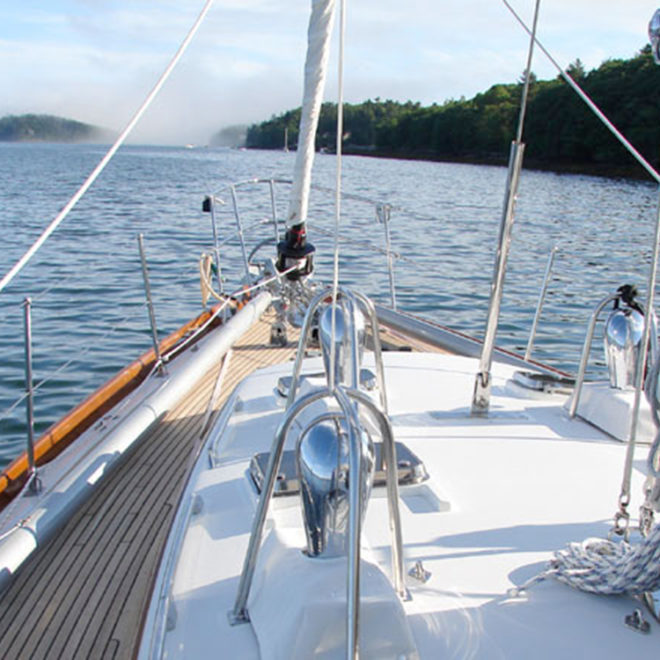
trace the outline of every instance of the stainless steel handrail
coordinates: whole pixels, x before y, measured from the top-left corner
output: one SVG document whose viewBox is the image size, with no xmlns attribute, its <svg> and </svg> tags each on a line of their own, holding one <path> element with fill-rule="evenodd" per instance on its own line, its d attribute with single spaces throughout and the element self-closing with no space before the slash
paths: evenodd
<svg viewBox="0 0 660 660">
<path fill-rule="evenodd" d="M 247 603 L 255 570 L 269 504 L 279 469 L 284 446 L 290 427 L 303 410 L 315 402 L 329 397 L 336 401 L 348 423 L 350 448 L 349 465 L 349 488 L 350 492 L 349 523 L 349 546 L 347 592 L 348 598 L 347 633 L 348 657 L 356 657 L 359 607 L 360 513 L 361 499 L 359 477 L 360 448 L 355 428 L 360 429 L 357 412 L 351 404 L 351 400 L 365 407 L 373 416 L 383 436 L 383 451 L 385 455 L 388 502 L 392 540 L 393 579 L 396 592 L 403 597 L 405 593 L 403 566 L 403 547 L 400 514 L 398 506 L 398 484 L 396 466 L 396 453 L 393 434 L 389 420 L 367 395 L 357 390 L 346 390 L 340 385 L 332 391 L 327 387 L 312 391 L 299 399 L 288 409 L 275 434 L 246 553 L 233 610 L 228 614 L 233 625 L 249 621 Z M 321 413 L 319 420 L 325 417 Z"/>
<path fill-rule="evenodd" d="M 320 399 L 331 397 L 337 401 L 348 423 L 350 452 L 349 457 L 349 534 L 348 581 L 347 585 L 349 608 L 348 640 L 352 650 L 350 657 L 354 657 L 353 651 L 356 647 L 357 641 L 356 629 L 357 625 L 359 594 L 359 577 L 360 487 L 355 482 L 359 477 L 360 450 L 354 428 L 358 423 L 356 413 L 339 386 L 333 393 L 327 388 L 316 390 L 302 397 L 287 411 L 276 432 L 272 447 L 261 493 L 253 522 L 249 543 L 245 557 L 235 604 L 230 616 L 230 621 L 233 625 L 249 621 L 247 603 L 262 539 L 268 507 L 274 488 L 274 484 L 279 470 L 283 449 L 288 432 L 293 422 L 304 409 Z"/>
<path fill-rule="evenodd" d="M 392 568 L 394 587 L 400 598 L 406 597 L 403 567 L 403 543 L 401 521 L 399 506 L 399 489 L 397 471 L 396 447 L 392 428 L 388 416 L 378 408 L 368 395 L 359 390 L 347 390 L 347 395 L 359 404 L 364 406 L 373 417 L 381 433 L 383 445 L 383 454 L 386 471 L 386 487 L 387 491 L 389 523 L 392 537 Z"/>
<path fill-rule="evenodd" d="M 609 303 L 620 298 L 619 292 L 609 295 L 600 301 L 592 313 L 589 323 L 583 346 L 574 392 L 573 398 L 570 405 L 569 416 L 574 419 L 576 413 L 585 376 L 587 364 L 596 323 L 599 315 L 603 308 Z"/>
<path fill-rule="evenodd" d="M 359 634 L 360 570 L 360 553 L 362 497 L 362 487 L 360 481 L 362 477 L 362 467 L 364 458 L 360 441 L 360 426 L 357 412 L 350 403 L 341 386 L 335 388 L 334 395 L 347 421 L 349 453 L 349 523 L 347 569 L 347 607 L 346 630 L 346 657 L 352 660 L 358 660 Z"/>
<path fill-rule="evenodd" d="M 360 293 L 352 292 L 340 287 L 338 292 L 349 299 L 354 297 L 361 305 L 363 310 L 369 318 L 371 325 L 372 337 L 374 348 L 375 363 L 377 383 L 379 390 L 381 406 L 384 413 L 388 412 L 384 370 L 377 315 L 372 300 Z M 297 393 L 305 350 L 308 341 L 315 312 L 321 304 L 332 292 L 332 288 L 328 287 L 317 294 L 310 303 L 302 325 L 293 371 L 292 380 L 287 399 L 286 405 L 287 409 L 293 404 Z"/>
<path fill-rule="evenodd" d="M 392 535 L 392 573 L 395 590 L 401 598 L 405 598 L 407 594 L 404 581 L 403 566 L 403 543 L 399 504 L 399 490 L 398 477 L 392 479 L 390 475 L 397 475 L 396 445 L 394 440 L 393 431 L 387 417 L 381 414 L 368 396 L 359 390 L 352 389 L 347 392 L 358 404 L 364 405 L 367 410 L 373 417 L 383 439 L 383 449 L 386 471 L 386 484 L 390 530 Z M 342 417 L 341 412 L 328 412 L 317 416 L 303 427 L 300 433 L 300 437 L 305 436 L 312 426 L 324 421 L 335 420 Z"/>
</svg>

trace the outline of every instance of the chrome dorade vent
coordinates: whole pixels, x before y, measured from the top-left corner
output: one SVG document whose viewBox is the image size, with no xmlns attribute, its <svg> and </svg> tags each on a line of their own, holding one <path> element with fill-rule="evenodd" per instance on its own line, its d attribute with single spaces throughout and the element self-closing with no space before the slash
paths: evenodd
<svg viewBox="0 0 660 660">
<path fill-rule="evenodd" d="M 312 557 L 328 558 L 348 555 L 349 470 L 349 457 L 348 436 L 338 419 L 319 422 L 306 431 L 298 443 L 296 455 L 300 483 L 303 520 L 307 541 L 307 554 Z M 360 520 L 364 519 L 374 476 L 374 444 L 369 434 L 363 430 L 358 438 L 361 446 L 359 470 L 360 498 L 361 503 Z"/>
<path fill-rule="evenodd" d="M 591 315 L 584 342 L 577 376 L 574 394 L 569 407 L 569 417 L 574 417 L 577 411 L 596 325 L 600 313 L 612 302 L 614 307 L 607 320 L 604 332 L 605 356 L 609 368 L 610 384 L 613 388 L 626 389 L 634 389 L 637 368 L 644 330 L 644 309 L 637 299 L 637 287 L 630 285 L 622 285 L 616 292 L 609 295 L 598 303 Z M 658 354 L 657 322 L 653 308 L 650 312 L 649 355 L 650 365 L 656 361 Z"/>
<path fill-rule="evenodd" d="M 606 322 L 604 332 L 604 350 L 609 373 L 609 379 L 611 387 L 619 389 L 626 389 L 634 387 L 635 379 L 635 373 L 644 327 L 644 317 L 639 308 L 625 303 L 618 307 L 615 302 L 615 308 L 609 316 Z"/>
<path fill-rule="evenodd" d="M 342 298 L 337 307 L 328 306 L 321 312 L 319 324 L 319 336 L 323 357 L 326 375 L 330 384 L 333 336 L 333 313 L 335 317 L 334 338 L 334 376 L 335 382 L 357 387 L 357 377 L 362 359 L 364 347 L 365 331 L 365 319 L 352 298 Z M 354 355 L 349 347 L 355 347 Z M 353 365 L 354 359 L 358 363 Z"/>
<path fill-rule="evenodd" d="M 308 554 L 313 557 L 344 557 L 346 562 L 346 589 L 345 648 L 347 657 L 356 658 L 358 651 L 360 600 L 361 528 L 373 480 L 375 461 L 374 443 L 365 429 L 366 425 L 382 438 L 382 461 L 385 469 L 389 525 L 391 537 L 392 583 L 388 586 L 401 612 L 399 598 L 406 597 L 397 472 L 398 461 L 392 428 L 387 413 L 387 401 L 378 325 L 373 305 L 366 297 L 340 289 L 340 304 L 344 314 L 341 347 L 349 357 L 350 372 L 342 372 L 351 379 L 348 386 L 336 377 L 329 376 L 327 386 L 298 395 L 302 362 L 316 312 L 328 297 L 328 290 L 318 294 L 310 304 L 303 325 L 288 395 L 286 412 L 277 429 L 271 448 L 244 561 L 235 602 L 229 618 L 233 625 L 249 621 L 247 605 L 262 543 L 268 509 L 280 471 L 285 443 L 294 423 L 301 429 L 296 444 L 296 460 L 299 479 Z M 370 319 L 380 406 L 367 393 L 359 389 L 359 342 L 358 321 L 355 314 L 358 306 Z M 334 564 L 329 561 L 313 563 L 321 570 Z M 334 338 L 338 337 L 336 316 Z M 339 377 L 339 369 L 331 372 Z"/>
<path fill-rule="evenodd" d="M 335 383 L 343 383 L 353 388 L 358 388 L 358 382 L 361 378 L 360 368 L 366 335 L 365 320 L 367 320 L 373 346 L 376 385 L 379 392 L 380 408 L 387 415 L 387 399 L 378 322 L 373 304 L 367 297 L 359 293 L 339 288 L 335 319 L 334 353 Z M 332 357 L 332 307 L 323 306 L 332 294 L 332 289 L 328 288 L 318 293 L 309 304 L 300 335 L 300 339 L 292 376 L 288 389 L 286 408 L 290 408 L 295 400 L 300 385 L 302 361 L 308 344 L 312 337 L 313 326 L 318 319 L 318 334 L 324 358 L 324 367 L 329 382 Z"/>
</svg>

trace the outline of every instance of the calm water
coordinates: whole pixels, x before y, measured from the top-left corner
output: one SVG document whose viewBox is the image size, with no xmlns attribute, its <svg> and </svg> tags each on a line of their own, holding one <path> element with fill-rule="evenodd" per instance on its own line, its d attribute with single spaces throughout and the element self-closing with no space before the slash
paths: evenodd
<svg viewBox="0 0 660 660">
<path fill-rule="evenodd" d="M 166 335 L 201 310 L 197 258 L 212 245 L 209 216 L 201 213 L 201 198 L 231 182 L 254 177 L 290 177 L 295 153 L 132 147 L 122 149 L 84 199 L 10 287 L 0 295 L 0 466 L 24 448 L 24 403 L 7 412 L 24 390 L 22 299 L 29 295 L 33 300 L 34 381 L 47 381 L 39 388 L 35 403 L 38 433 L 151 345 L 136 236 L 144 233 L 160 335 Z M 652 247 L 656 200 L 655 186 L 644 183 L 524 171 L 497 343 L 524 352 L 548 253 L 556 243 L 560 248 L 537 337 L 535 357 L 574 373 L 588 318 L 595 303 L 623 283 L 637 284 L 644 295 Z M 399 307 L 476 335 L 483 333 L 506 174 L 504 168 L 347 157 L 344 162 L 344 190 L 351 195 L 393 204 L 391 235 L 394 249 L 404 257 L 395 264 Z M 105 151 L 95 146 L 0 144 L 0 275 L 8 271 L 84 180 Z M 376 224 L 373 207 L 351 197 L 344 204 L 342 279 L 386 303 L 390 296 L 384 256 L 372 249 L 384 247 L 383 226 Z M 317 279 L 329 279 L 332 245 L 321 231 L 331 229 L 334 223 L 332 194 L 316 193 L 312 201 L 310 238 L 318 246 Z M 255 205 L 242 207 L 245 225 L 253 225 L 268 215 L 270 204 L 265 188 Z M 320 185 L 333 186 L 335 158 L 320 154 L 315 165 L 315 180 Z M 238 287 L 240 276 L 235 242 L 227 244 L 225 268 L 228 289 Z M 219 215 L 221 238 L 231 236 L 234 220 L 227 210 Z M 272 228 L 261 226 L 250 232 L 251 243 L 271 235 Z M 603 364 L 598 339 L 592 357 L 592 374 Z M 279 217 L 285 215 L 286 193 L 283 189 L 277 201 Z"/>
</svg>

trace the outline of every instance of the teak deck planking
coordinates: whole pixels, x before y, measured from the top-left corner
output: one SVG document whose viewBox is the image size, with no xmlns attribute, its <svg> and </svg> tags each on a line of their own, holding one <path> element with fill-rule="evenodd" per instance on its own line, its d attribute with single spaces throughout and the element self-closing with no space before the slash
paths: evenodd
<svg viewBox="0 0 660 660">
<path fill-rule="evenodd" d="M 135 449 L 108 476 L 97 491 L 49 542 L 33 554 L 0 599 L 0 658 L 131 658 L 136 654 L 142 620 L 159 560 L 186 476 L 201 439 L 202 427 L 223 360 L 210 367 L 190 394 L 148 432 Z M 253 326 L 234 346 L 214 410 L 219 410 L 238 383 L 257 368 L 284 362 L 294 358 L 295 344 L 279 347 L 269 346 L 270 319 L 268 315 Z M 398 350 L 404 344 L 413 349 L 431 349 L 388 332 L 383 332 L 384 348 Z"/>
</svg>

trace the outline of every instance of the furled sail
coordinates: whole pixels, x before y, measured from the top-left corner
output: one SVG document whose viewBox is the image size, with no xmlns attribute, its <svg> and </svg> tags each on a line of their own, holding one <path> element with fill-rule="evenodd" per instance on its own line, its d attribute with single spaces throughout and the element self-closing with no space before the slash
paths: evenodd
<svg viewBox="0 0 660 660">
<path fill-rule="evenodd" d="M 333 27 L 335 0 L 312 0 L 312 10 L 308 30 L 308 46 L 305 65 L 304 80 L 304 92 L 292 189 L 287 217 L 287 228 L 306 223 L 310 185 L 315 149 L 315 139 L 322 101 L 329 56 L 331 32 Z"/>
</svg>

